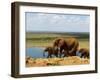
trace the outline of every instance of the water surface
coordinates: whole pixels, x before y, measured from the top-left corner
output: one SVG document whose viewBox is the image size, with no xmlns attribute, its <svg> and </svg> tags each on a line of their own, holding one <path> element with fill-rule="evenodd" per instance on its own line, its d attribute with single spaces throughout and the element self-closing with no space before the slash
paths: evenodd
<svg viewBox="0 0 100 80">
<path fill-rule="evenodd" d="M 29 56 L 35 58 L 44 58 L 43 55 L 44 48 L 34 47 L 30 48 L 26 48 L 26 56 Z M 47 53 L 44 54 L 47 56 Z"/>
</svg>

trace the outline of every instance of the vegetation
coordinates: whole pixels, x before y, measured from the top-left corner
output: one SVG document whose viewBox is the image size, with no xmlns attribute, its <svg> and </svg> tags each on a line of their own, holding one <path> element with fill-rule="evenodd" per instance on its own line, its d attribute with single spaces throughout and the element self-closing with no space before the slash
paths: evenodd
<svg viewBox="0 0 100 80">
<path fill-rule="evenodd" d="M 72 33 L 74 32 L 70 33 L 37 33 L 27 32 L 26 35 L 26 47 L 41 47 L 52 46 L 53 43 L 55 39 L 59 38 L 63 38 L 66 39 L 70 37 L 74 37 L 78 39 L 80 44 L 80 47 L 87 48 L 89 49 L 89 33 Z"/>
</svg>

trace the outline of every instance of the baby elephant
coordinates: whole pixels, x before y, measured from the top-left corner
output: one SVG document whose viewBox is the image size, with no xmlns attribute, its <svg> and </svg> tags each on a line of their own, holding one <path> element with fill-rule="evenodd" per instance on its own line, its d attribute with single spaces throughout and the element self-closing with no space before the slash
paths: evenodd
<svg viewBox="0 0 100 80">
<path fill-rule="evenodd" d="M 56 56 L 57 58 L 58 56 L 59 49 L 56 47 L 46 47 L 44 50 L 43 55 L 45 58 L 45 52 L 48 52 L 48 54 L 47 58 L 52 58 L 52 55 Z"/>
<path fill-rule="evenodd" d="M 85 48 L 81 48 L 78 52 L 79 53 L 81 58 L 89 58 L 90 54 L 89 56 L 89 50 Z"/>
</svg>

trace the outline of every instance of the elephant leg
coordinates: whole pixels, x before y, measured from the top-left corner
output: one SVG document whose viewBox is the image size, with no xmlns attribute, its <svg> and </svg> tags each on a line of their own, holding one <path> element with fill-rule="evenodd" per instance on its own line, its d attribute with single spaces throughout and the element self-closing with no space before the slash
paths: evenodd
<svg viewBox="0 0 100 80">
<path fill-rule="evenodd" d="M 62 57 L 62 53 L 60 53 L 59 55 L 60 59 Z"/>
<path fill-rule="evenodd" d="M 82 52 L 81 57 L 82 58 L 84 58 L 84 54 Z"/>
<path fill-rule="evenodd" d="M 55 54 L 56 57 L 58 57 L 58 54 Z"/>
<path fill-rule="evenodd" d="M 65 51 L 64 54 L 63 58 L 64 57 L 68 57 L 69 56 L 69 52 L 67 51 Z"/>
<path fill-rule="evenodd" d="M 47 58 L 50 58 L 51 56 L 51 54 L 48 54 Z"/>
<path fill-rule="evenodd" d="M 69 57 L 64 54 L 63 58 L 64 57 Z"/>
<path fill-rule="evenodd" d="M 49 58 L 49 55 L 46 57 Z"/>
<path fill-rule="evenodd" d="M 69 55 L 65 55 L 68 53 L 64 53 L 63 57 L 67 57 Z"/>
<path fill-rule="evenodd" d="M 84 54 L 82 54 L 81 58 L 88 58 L 88 56 L 85 52 Z"/>
<path fill-rule="evenodd" d="M 52 54 L 48 54 L 47 58 L 52 58 Z"/>
<path fill-rule="evenodd" d="M 52 58 L 52 55 L 50 53 L 50 58 Z"/>
<path fill-rule="evenodd" d="M 64 50 L 60 50 L 59 55 L 60 59 L 64 53 L 65 54 Z"/>
</svg>

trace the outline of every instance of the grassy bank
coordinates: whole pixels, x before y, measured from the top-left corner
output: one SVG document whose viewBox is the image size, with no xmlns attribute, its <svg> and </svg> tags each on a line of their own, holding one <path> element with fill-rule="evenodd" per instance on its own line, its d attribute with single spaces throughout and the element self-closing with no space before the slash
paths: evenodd
<svg viewBox="0 0 100 80">
<path fill-rule="evenodd" d="M 43 47 L 52 46 L 53 43 L 55 39 L 59 38 L 63 37 L 62 38 L 66 39 L 70 37 L 74 37 L 77 38 L 80 44 L 80 47 L 87 48 L 89 48 L 89 34 L 87 33 L 28 33 L 30 32 L 26 33 L 26 46 L 27 48 L 32 47 Z"/>
</svg>

